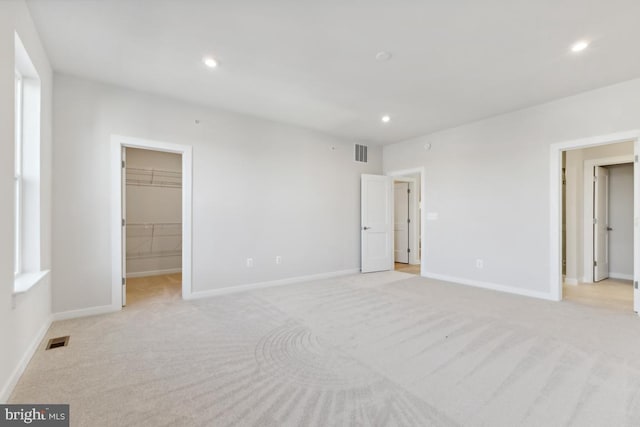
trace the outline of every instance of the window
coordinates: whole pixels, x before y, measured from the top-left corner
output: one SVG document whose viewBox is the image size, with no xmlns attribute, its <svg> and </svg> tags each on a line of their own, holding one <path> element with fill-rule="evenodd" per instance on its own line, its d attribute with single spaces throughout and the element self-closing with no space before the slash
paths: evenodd
<svg viewBox="0 0 640 427">
<path fill-rule="evenodd" d="M 23 101 L 22 96 L 23 92 L 22 77 L 17 69 L 15 75 L 15 154 L 14 177 L 15 182 L 14 187 L 14 211 L 15 243 L 14 252 L 15 256 L 14 265 L 14 273 L 16 277 L 22 273 L 22 201 L 23 197 L 22 192 L 22 149 L 23 145 L 22 134 Z"/>
<path fill-rule="evenodd" d="M 41 83 L 37 72 L 19 37 L 15 33 L 15 87 L 14 114 L 15 118 L 14 139 L 14 217 L 14 293 L 24 292 L 39 282 L 48 273 L 41 268 L 40 174 L 40 129 Z"/>
</svg>

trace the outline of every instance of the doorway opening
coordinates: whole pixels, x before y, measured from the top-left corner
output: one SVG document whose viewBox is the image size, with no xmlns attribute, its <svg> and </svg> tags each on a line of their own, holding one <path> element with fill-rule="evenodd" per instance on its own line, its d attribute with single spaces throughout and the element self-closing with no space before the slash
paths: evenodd
<svg viewBox="0 0 640 427">
<path fill-rule="evenodd" d="M 638 139 L 636 133 L 630 133 L 570 142 L 552 146 L 552 166 L 555 158 L 557 169 L 553 176 L 561 178 L 561 182 L 551 182 L 561 200 L 552 209 L 560 208 L 558 213 L 552 216 L 552 232 L 558 229 L 560 236 L 552 237 L 552 242 L 559 242 L 552 249 L 558 257 L 553 260 L 552 270 L 556 269 L 559 279 L 552 279 L 552 293 L 556 292 L 557 300 L 563 299 L 590 305 L 637 312 L 639 303 L 637 285 L 638 263 L 632 254 L 637 253 L 639 241 L 637 223 L 639 198 L 638 193 L 639 174 L 637 169 Z"/>
<path fill-rule="evenodd" d="M 133 148 L 124 146 L 123 151 L 123 184 L 124 258 L 125 283 L 123 298 L 123 305 L 129 305 L 144 301 L 150 301 L 159 296 L 165 298 L 181 295 L 182 253 L 182 154 L 148 149 Z"/>
<path fill-rule="evenodd" d="M 167 293 L 187 299 L 191 294 L 191 192 L 192 184 L 191 180 L 192 162 L 191 147 L 187 146 L 113 135 L 112 140 L 112 264 L 112 306 L 120 308 L 132 302 L 153 300 L 154 295 L 166 298 Z"/>
<path fill-rule="evenodd" d="M 390 172 L 385 175 L 379 175 L 361 174 L 361 273 L 367 273 L 394 270 L 396 265 L 395 261 L 394 204 L 397 195 L 399 204 L 406 212 L 411 211 L 409 221 L 404 218 L 405 224 L 414 224 L 408 229 L 404 229 L 398 233 L 398 237 L 406 237 L 404 249 L 399 250 L 398 254 L 404 251 L 405 256 L 399 264 L 403 268 L 411 269 L 410 273 L 421 275 L 425 264 L 425 254 L 421 249 L 425 231 L 421 204 L 424 199 L 424 167 Z M 406 185 L 394 195 L 394 184 L 395 180 L 399 183 L 409 183 L 408 194 Z"/>
<path fill-rule="evenodd" d="M 420 227 L 420 189 L 419 185 L 420 177 L 418 173 L 406 176 L 399 176 L 393 177 L 394 211 L 393 210 L 394 222 L 393 236 L 394 248 L 394 270 L 403 272 L 420 275 L 420 254 L 421 250 Z"/>
<path fill-rule="evenodd" d="M 424 231 L 422 209 L 424 189 L 424 168 L 417 168 L 391 172 L 387 174 L 393 178 L 393 199 L 394 203 L 393 212 L 394 219 L 393 224 L 393 244 L 394 270 L 412 274 L 421 275 L 423 263 L 423 235 Z"/>
</svg>

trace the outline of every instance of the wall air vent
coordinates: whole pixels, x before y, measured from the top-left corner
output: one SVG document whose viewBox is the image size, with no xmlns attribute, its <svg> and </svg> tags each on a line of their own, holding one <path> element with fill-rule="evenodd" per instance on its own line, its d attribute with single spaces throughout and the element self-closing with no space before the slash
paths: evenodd
<svg viewBox="0 0 640 427">
<path fill-rule="evenodd" d="M 358 162 L 367 163 L 367 146 L 358 144 L 355 144 L 355 161 Z"/>
</svg>

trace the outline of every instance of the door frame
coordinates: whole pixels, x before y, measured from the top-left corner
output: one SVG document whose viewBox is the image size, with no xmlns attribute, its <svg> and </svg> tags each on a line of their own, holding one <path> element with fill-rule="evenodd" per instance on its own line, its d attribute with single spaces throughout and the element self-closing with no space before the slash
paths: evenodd
<svg viewBox="0 0 640 427">
<path fill-rule="evenodd" d="M 633 163 L 634 159 L 634 155 L 624 155 L 622 156 L 584 160 L 583 171 L 584 178 L 583 189 L 584 193 L 583 198 L 584 203 L 583 212 L 583 279 L 584 283 L 594 283 L 594 271 L 593 267 L 594 259 L 594 242 L 595 240 L 593 226 L 594 204 L 593 181 L 593 168 L 597 166 L 605 166 L 629 163 Z"/>
<path fill-rule="evenodd" d="M 549 203 L 550 211 L 550 237 L 549 258 L 550 272 L 549 283 L 551 300 L 561 301 L 563 295 L 562 262 L 562 153 L 567 150 L 586 148 L 622 142 L 634 141 L 634 250 L 634 254 L 640 254 L 640 229 L 639 225 L 640 209 L 640 201 L 638 185 L 640 181 L 640 174 L 637 159 L 640 154 L 640 129 L 579 139 L 550 144 L 550 198 Z M 635 287 L 640 278 L 640 256 L 635 255 L 634 283 Z"/>
<path fill-rule="evenodd" d="M 121 155 L 123 148 L 135 148 L 181 154 L 182 158 L 182 299 L 189 299 L 192 293 L 192 181 L 193 159 L 191 146 L 118 135 L 111 135 L 111 153 L 110 157 L 111 177 L 111 226 L 112 260 L 112 305 L 114 309 L 122 310 L 122 279 L 125 275 L 122 266 L 123 253 L 122 230 L 122 164 Z"/>
<path fill-rule="evenodd" d="M 399 183 L 408 183 L 411 191 L 410 195 L 412 208 L 409 212 L 409 216 L 414 225 L 410 227 L 408 246 L 413 250 L 408 257 L 408 265 L 415 265 L 420 263 L 415 254 L 419 243 L 419 234 L 415 225 L 415 221 L 420 221 L 418 213 L 419 212 L 418 199 L 415 189 L 416 179 L 403 176 L 392 177 L 392 184 Z M 394 219 L 394 244 L 395 242 L 395 185 L 393 185 L 392 189 L 394 204 L 393 221 Z M 394 252 L 394 263 L 395 261 L 395 250 Z"/>
<path fill-rule="evenodd" d="M 420 257 L 420 275 L 423 277 L 426 271 L 426 264 L 427 256 L 425 248 L 426 236 L 426 214 L 425 203 L 426 199 L 425 195 L 426 191 L 426 167 L 419 167 L 415 168 L 404 169 L 400 170 L 388 171 L 384 174 L 392 178 L 392 180 L 414 174 L 419 174 L 420 178 L 420 203 L 414 203 L 414 218 L 419 216 L 420 224 L 420 232 L 419 234 L 422 245 Z M 416 211 L 420 212 L 420 215 L 417 215 Z M 394 256 L 392 247 L 392 257 Z"/>
</svg>

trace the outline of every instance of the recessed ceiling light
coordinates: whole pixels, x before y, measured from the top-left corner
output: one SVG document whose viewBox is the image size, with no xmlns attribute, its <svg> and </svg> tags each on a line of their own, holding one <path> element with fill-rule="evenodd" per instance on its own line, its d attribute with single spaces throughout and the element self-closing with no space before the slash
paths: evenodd
<svg viewBox="0 0 640 427">
<path fill-rule="evenodd" d="M 376 54 L 376 60 L 382 62 L 388 61 L 392 58 L 392 54 L 389 52 L 383 51 L 381 51 Z"/>
<path fill-rule="evenodd" d="M 589 46 L 589 42 L 583 40 L 577 42 L 572 45 L 571 50 L 572 52 L 576 53 L 580 52 L 584 50 Z"/>
<path fill-rule="evenodd" d="M 381 121 L 384 123 L 386 123 L 390 122 L 391 119 L 389 115 L 384 115 L 381 117 Z"/>
<path fill-rule="evenodd" d="M 203 60 L 204 64 L 210 68 L 216 68 L 218 65 L 218 63 L 214 58 L 210 57 L 204 57 Z"/>
</svg>

